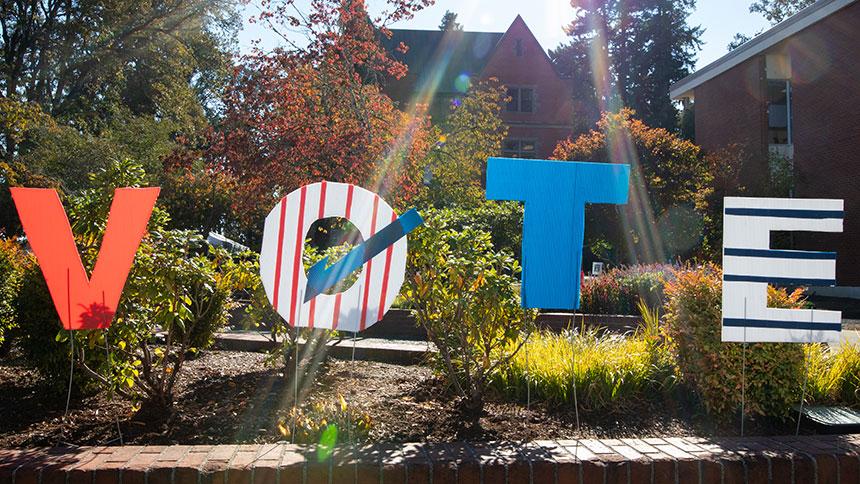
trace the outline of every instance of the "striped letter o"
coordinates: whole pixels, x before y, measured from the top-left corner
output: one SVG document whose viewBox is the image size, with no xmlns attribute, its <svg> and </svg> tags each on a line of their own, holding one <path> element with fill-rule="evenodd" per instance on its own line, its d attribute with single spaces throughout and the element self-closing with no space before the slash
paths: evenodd
<svg viewBox="0 0 860 484">
<path fill-rule="evenodd" d="M 333 329 L 351 332 L 361 331 L 381 320 L 398 294 L 405 276 L 407 240 L 403 237 L 363 265 L 356 283 L 347 289 L 334 295 L 320 294 L 307 302 L 303 302 L 307 278 L 302 262 L 305 234 L 316 220 L 332 217 L 342 217 L 354 224 L 365 240 L 396 219 L 398 215 L 379 195 L 354 185 L 324 181 L 303 186 L 284 197 L 266 216 L 260 260 L 260 273 L 266 294 L 277 313 L 292 326 Z"/>
</svg>

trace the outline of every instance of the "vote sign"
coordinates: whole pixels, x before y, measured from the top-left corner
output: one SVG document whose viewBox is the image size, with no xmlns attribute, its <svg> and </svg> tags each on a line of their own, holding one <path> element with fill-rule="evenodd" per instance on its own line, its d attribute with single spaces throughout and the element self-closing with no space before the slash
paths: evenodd
<svg viewBox="0 0 860 484">
<path fill-rule="evenodd" d="M 400 216 L 378 195 L 355 185 L 322 181 L 301 187 L 282 198 L 266 217 L 259 269 L 265 291 L 276 312 L 293 326 L 361 331 L 383 319 L 404 282 L 407 251 L 406 235 L 423 222 L 414 208 Z M 767 286 L 835 286 L 836 253 L 780 250 L 769 248 L 770 231 L 806 231 L 841 232 L 844 213 L 842 200 L 751 198 L 726 197 L 724 217 L 723 341 L 802 342 L 839 340 L 842 314 L 836 311 L 767 308 Z M 586 203 L 626 204 L 631 167 L 619 164 L 490 158 L 487 170 L 487 199 L 524 201 L 522 306 L 547 309 L 578 309 Z M 85 272 L 57 192 L 49 189 L 14 188 L 10 189 L 29 242 L 38 259 L 63 327 L 70 330 L 107 328 L 113 320 L 121 292 L 160 189 L 156 188 L 117 188 L 98 258 L 91 276 Z M 328 217 L 343 217 L 354 224 L 365 240 L 338 261 L 321 260 L 306 272 L 303 266 L 304 239 L 313 222 Z M 357 281 L 336 295 L 324 292 L 359 270 Z"/>
</svg>

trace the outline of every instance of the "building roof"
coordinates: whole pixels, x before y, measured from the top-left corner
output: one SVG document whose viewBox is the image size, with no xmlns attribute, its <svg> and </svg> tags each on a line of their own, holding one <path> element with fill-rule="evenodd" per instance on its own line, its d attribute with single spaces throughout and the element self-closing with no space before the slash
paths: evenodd
<svg viewBox="0 0 860 484">
<path fill-rule="evenodd" d="M 388 39 L 383 37 L 382 42 L 386 49 L 393 53 L 393 57 L 409 66 L 409 72 L 418 77 L 408 76 L 407 82 L 414 83 L 412 89 L 419 89 L 429 83 L 438 83 L 438 92 L 456 92 L 454 82 L 459 75 L 464 74 L 471 76 L 479 74 L 483 69 L 504 33 L 498 32 L 482 32 L 427 30 L 391 29 L 392 37 Z M 407 52 L 403 53 L 396 50 L 402 41 L 408 48 Z"/>
<path fill-rule="evenodd" d="M 858 0 L 820 0 L 743 44 L 739 47 L 694 73 L 673 84 L 670 88 L 670 95 L 672 99 L 679 99 L 691 97 L 694 88 L 751 58 L 762 53 L 791 36 L 844 8 Z"/>
</svg>

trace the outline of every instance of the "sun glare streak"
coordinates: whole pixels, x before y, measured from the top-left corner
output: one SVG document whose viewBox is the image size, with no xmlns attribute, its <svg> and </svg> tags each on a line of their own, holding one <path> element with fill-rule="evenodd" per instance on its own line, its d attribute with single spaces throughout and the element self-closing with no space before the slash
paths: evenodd
<svg viewBox="0 0 860 484">
<path fill-rule="evenodd" d="M 457 43 L 461 34 L 453 32 L 446 32 L 433 55 L 430 62 L 421 74 L 417 90 L 406 106 L 404 122 L 399 131 L 398 137 L 391 142 L 387 148 L 384 158 L 378 165 L 376 172 L 372 176 L 371 189 L 385 197 L 385 187 L 381 186 L 385 174 L 396 168 L 395 163 L 401 163 L 405 159 L 409 152 L 415 133 L 427 114 L 428 109 L 444 81 L 454 85 L 459 79 L 444 79 L 456 51 Z M 458 77 L 464 74 L 458 72 Z M 462 85 L 463 79 L 458 82 Z"/>
<path fill-rule="evenodd" d="M 627 249 L 630 263 L 662 261 L 665 253 L 664 246 L 659 231 L 655 230 L 656 223 L 649 195 L 642 184 L 635 181 L 641 178 L 641 165 L 634 142 L 627 130 L 611 130 L 607 135 L 607 153 L 611 162 L 630 164 L 633 180 L 631 187 L 630 210 L 621 209 L 621 222 L 625 233 L 629 238 L 636 234 L 644 240 L 628 240 Z M 616 108 L 615 104 L 620 97 L 618 90 L 611 81 L 609 53 L 605 28 L 594 15 L 587 15 L 588 29 L 596 33 L 590 44 L 589 57 L 598 106 L 601 112 L 612 111 Z"/>
</svg>

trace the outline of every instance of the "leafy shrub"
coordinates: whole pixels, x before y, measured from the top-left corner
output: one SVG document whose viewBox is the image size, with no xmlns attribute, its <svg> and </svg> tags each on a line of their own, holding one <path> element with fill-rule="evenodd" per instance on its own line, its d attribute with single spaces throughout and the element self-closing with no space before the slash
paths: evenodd
<svg viewBox="0 0 860 484">
<path fill-rule="evenodd" d="M 25 256 L 19 245 L 15 241 L 0 239 L 0 356 L 4 353 L 3 348 L 8 347 L 8 339 L 17 325 L 17 319 L 15 307 L 15 300 L 21 287 L 22 272 Z"/>
<path fill-rule="evenodd" d="M 508 252 L 494 250 L 488 233 L 469 227 L 458 229 L 446 225 L 444 220 L 430 219 L 410 239 L 409 267 L 411 271 L 404 284 L 416 321 L 426 329 L 429 339 L 437 346 L 436 363 L 460 399 L 460 404 L 468 423 L 476 423 L 483 405 L 484 390 L 494 372 L 516 355 L 519 345 L 513 344 L 522 330 L 533 321 L 534 313 L 523 309 L 514 286 L 520 267 Z"/>
<path fill-rule="evenodd" d="M 123 293 L 114 323 L 106 330 L 84 330 L 71 332 L 63 330 L 36 259 L 30 256 L 22 274 L 22 288 L 16 301 L 21 328 L 19 340 L 26 357 L 57 389 L 67 385 L 72 347 L 69 338 L 75 338 L 75 384 L 90 390 L 99 387 L 115 391 L 128 398 L 148 400 L 169 406 L 176 378 L 188 353 L 211 346 L 215 332 L 224 325 L 231 302 L 230 256 L 220 250 L 206 251 L 201 238 L 188 232 L 166 231 L 152 234 L 140 248 Z"/>
<path fill-rule="evenodd" d="M 698 268 L 688 268 L 676 270 L 674 280 L 667 284 L 666 322 L 682 378 L 694 388 L 701 398 L 706 410 L 715 415 L 725 417 L 740 406 L 742 383 L 742 344 L 721 343 L 721 270 L 716 266 L 708 265 Z M 750 343 L 746 351 L 746 411 L 751 414 L 785 417 L 793 404 L 799 401 L 803 379 L 804 365 L 804 351 L 802 346 L 794 344 Z M 768 303 L 770 307 L 795 308 L 803 306 L 802 292 L 798 290 L 790 294 L 783 290 L 768 288 Z"/>
<path fill-rule="evenodd" d="M 25 261 L 21 275 L 22 285 L 14 304 L 19 324 L 16 338 L 25 357 L 42 375 L 48 383 L 58 391 L 63 390 L 68 386 L 73 337 L 77 365 L 73 374 L 75 387 L 87 392 L 97 389 L 97 385 L 92 376 L 81 370 L 85 368 L 99 372 L 107 372 L 106 340 L 116 344 L 133 346 L 137 341 L 138 335 L 123 325 L 114 324 L 106 330 L 92 330 L 68 331 L 63 328 L 36 257 L 30 254 Z M 117 378 L 135 378 L 131 366 L 128 362 L 115 361 L 116 365 L 113 371 Z"/>
<path fill-rule="evenodd" d="M 433 219 L 451 229 L 460 230 L 470 228 L 490 234 L 492 245 L 498 251 L 507 251 L 519 260 L 521 253 L 523 213 L 522 203 L 509 201 L 486 201 L 470 208 L 459 208 L 455 207 L 422 211 L 422 215 L 427 219 Z"/>
<path fill-rule="evenodd" d="M 178 376 L 188 353 L 207 348 L 213 343 L 215 333 L 226 324 L 228 312 L 234 305 L 231 296 L 236 285 L 233 278 L 236 264 L 225 250 L 213 248 L 206 249 L 200 236 L 188 231 L 161 231 L 150 234 L 148 243 L 142 245 L 125 290 L 123 303 L 115 323 L 133 327 L 139 337 L 136 351 L 127 355 L 140 370 L 134 382 L 134 387 L 148 403 L 157 408 L 169 407 L 173 402 L 173 393 Z M 158 333 L 162 341 L 152 339 Z"/>
<path fill-rule="evenodd" d="M 550 331 L 532 333 L 523 349 L 516 354 L 509 364 L 494 376 L 494 385 L 507 394 L 519 399 L 525 399 L 529 380 L 533 397 L 555 405 L 573 403 L 573 385 L 575 381 L 579 404 L 585 409 L 607 411 L 619 410 L 628 405 L 648 398 L 669 387 L 674 380 L 673 358 L 667 348 L 641 333 L 621 336 L 596 331 L 555 333 Z"/>
<path fill-rule="evenodd" d="M 582 283 L 580 308 L 582 312 L 589 314 L 639 314 L 638 304 L 641 299 L 648 307 L 662 306 L 664 302 L 664 287 L 666 279 L 671 279 L 673 272 L 673 267 L 668 265 L 653 264 L 651 265 L 637 265 L 610 269 L 602 274 L 588 278 Z"/>
<path fill-rule="evenodd" d="M 244 282 L 232 257 L 222 249 L 209 249 L 200 236 L 191 232 L 163 230 L 167 215 L 156 208 L 150 223 L 150 233 L 142 241 L 124 289 L 113 324 L 107 330 L 67 331 L 63 330 L 35 257 L 29 256 L 22 274 L 23 283 L 16 302 L 21 330 L 21 345 L 26 356 L 57 387 L 63 387 L 69 379 L 69 362 L 74 348 L 75 370 L 78 386 L 108 389 L 135 400 L 142 400 L 159 407 L 170 406 L 177 377 L 188 354 L 211 345 L 214 333 L 224 325 L 228 311 L 232 306 L 232 292 Z M 138 186 L 145 178 L 140 166 L 127 161 L 113 163 L 89 177 L 92 187 L 68 198 L 68 214 L 84 265 L 90 271 L 98 255 L 100 242 L 115 186 Z"/>
</svg>

